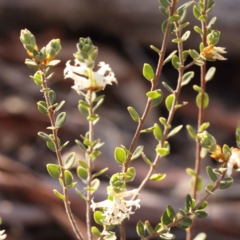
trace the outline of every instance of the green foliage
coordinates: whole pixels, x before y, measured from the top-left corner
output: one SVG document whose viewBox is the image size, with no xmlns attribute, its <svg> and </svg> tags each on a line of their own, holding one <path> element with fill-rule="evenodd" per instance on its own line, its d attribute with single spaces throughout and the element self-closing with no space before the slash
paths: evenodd
<svg viewBox="0 0 240 240">
<path fill-rule="evenodd" d="M 136 226 L 136 230 L 139 237 L 143 237 L 145 232 L 144 225 L 142 221 L 138 221 L 138 222 Z"/>
<path fill-rule="evenodd" d="M 123 164 L 126 162 L 127 158 L 126 152 L 124 151 L 125 150 L 119 147 L 117 147 L 115 148 L 114 157 L 115 159 L 118 163 Z"/>
<path fill-rule="evenodd" d="M 138 158 L 141 154 L 143 152 L 144 146 L 138 146 L 133 153 L 131 157 L 131 160 L 134 160 Z"/>
<path fill-rule="evenodd" d="M 133 120 L 138 122 L 140 119 L 139 115 L 136 110 L 132 107 L 129 107 L 127 108 Z"/>
<path fill-rule="evenodd" d="M 143 69 L 143 75 L 147 80 L 152 81 L 154 79 L 155 75 L 152 67 L 150 67 L 152 66 L 148 64 L 144 64 Z"/>
</svg>

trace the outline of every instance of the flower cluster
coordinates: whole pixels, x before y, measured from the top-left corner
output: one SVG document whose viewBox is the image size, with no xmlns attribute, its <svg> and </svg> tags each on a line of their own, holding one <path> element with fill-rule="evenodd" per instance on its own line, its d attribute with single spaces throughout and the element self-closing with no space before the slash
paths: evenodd
<svg viewBox="0 0 240 240">
<path fill-rule="evenodd" d="M 202 52 L 202 54 L 201 52 L 202 57 L 209 59 L 218 60 L 228 60 L 225 58 L 220 54 L 224 54 L 228 52 L 225 51 L 225 48 L 221 47 L 217 47 L 213 45 L 208 45 L 210 46 L 205 47 Z"/>
<path fill-rule="evenodd" d="M 69 60 L 66 64 L 66 68 L 64 70 L 64 74 L 65 78 L 70 78 L 74 80 L 74 85 L 72 88 L 77 91 L 78 94 L 80 94 L 81 90 L 93 90 L 104 89 L 107 84 L 108 84 L 112 85 L 112 81 L 113 82 L 117 83 L 117 81 L 114 74 L 108 64 L 103 63 L 105 62 L 100 62 L 98 66 L 100 66 L 99 70 L 95 72 L 84 63 L 82 63 L 76 59 L 75 60 L 75 66 L 70 65 L 70 61 Z"/>
<path fill-rule="evenodd" d="M 228 161 L 227 166 L 227 175 L 230 176 L 231 176 L 232 172 L 232 169 L 235 167 L 240 168 L 240 150 L 238 148 L 234 148 L 232 151 L 232 153 Z"/>
<path fill-rule="evenodd" d="M 129 191 L 125 191 L 118 193 L 114 191 L 114 188 L 109 186 L 107 189 L 108 195 L 108 200 L 105 200 L 101 202 L 95 203 L 92 198 L 92 203 L 90 207 L 95 211 L 96 208 L 102 208 L 103 212 L 104 220 L 102 221 L 104 225 L 119 225 L 125 219 L 130 217 L 130 214 L 134 214 L 133 207 L 138 208 L 140 208 L 139 201 L 140 203 L 140 199 L 132 200 L 125 200 L 124 198 L 131 196 L 134 196 L 138 194 L 138 190 L 136 189 Z"/>
</svg>

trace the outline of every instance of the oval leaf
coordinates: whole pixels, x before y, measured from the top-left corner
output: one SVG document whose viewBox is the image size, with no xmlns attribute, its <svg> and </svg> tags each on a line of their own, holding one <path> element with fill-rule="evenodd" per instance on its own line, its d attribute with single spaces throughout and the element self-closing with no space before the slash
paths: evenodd
<svg viewBox="0 0 240 240">
<path fill-rule="evenodd" d="M 217 175 L 213 172 L 213 169 L 209 166 L 207 166 L 206 171 L 207 169 L 207 173 L 210 179 L 214 182 L 216 182 L 218 179 Z"/>
<path fill-rule="evenodd" d="M 209 102 L 209 97 L 207 93 L 204 93 L 203 108 L 206 108 L 208 106 Z M 196 103 L 198 107 L 199 109 L 201 105 L 201 103 L 202 93 L 199 93 L 196 98 Z"/>
<path fill-rule="evenodd" d="M 132 107 L 129 107 L 127 108 L 133 120 L 139 122 L 140 118 L 139 115 L 136 110 Z"/>
<path fill-rule="evenodd" d="M 190 71 L 186 73 L 183 75 L 181 86 L 187 85 L 194 76 L 194 72 L 192 71 Z"/>
<path fill-rule="evenodd" d="M 144 64 L 143 69 L 143 75 L 147 80 L 151 81 L 153 80 L 155 75 L 152 67 L 150 67 L 152 66 L 148 64 Z"/>
<path fill-rule="evenodd" d="M 159 181 L 163 180 L 166 176 L 166 174 L 153 174 L 150 178 L 150 180 L 155 181 Z"/>
<path fill-rule="evenodd" d="M 126 157 L 127 159 L 126 153 L 122 148 L 118 147 L 115 149 L 114 156 L 115 159 L 118 163 L 123 164 L 126 162 Z"/>
<path fill-rule="evenodd" d="M 65 124 L 66 120 L 66 114 L 67 113 L 63 112 L 61 113 L 57 116 L 56 123 L 56 127 L 59 128 L 60 128 Z"/>
<path fill-rule="evenodd" d="M 183 125 L 180 125 L 176 127 L 170 131 L 167 137 L 167 138 L 171 137 L 175 135 L 182 129 Z"/>
<path fill-rule="evenodd" d="M 59 178 L 61 174 L 61 170 L 60 172 L 61 166 L 53 164 L 48 164 L 46 165 L 47 169 L 47 170 L 50 176 L 53 178 L 59 179 Z"/>
<path fill-rule="evenodd" d="M 138 158 L 141 154 L 144 148 L 144 146 L 138 146 L 135 150 L 133 154 L 132 155 L 131 160 L 134 160 Z"/>
<path fill-rule="evenodd" d="M 175 96 L 174 98 L 174 94 L 170 94 L 166 99 L 165 102 L 166 107 L 169 112 L 172 108 L 172 107 L 174 100 Z"/>
<path fill-rule="evenodd" d="M 66 159 L 64 164 L 64 168 L 67 169 L 71 168 L 75 161 L 75 156 L 76 156 L 75 152 L 71 152 L 73 153 L 69 153 Z"/>
</svg>

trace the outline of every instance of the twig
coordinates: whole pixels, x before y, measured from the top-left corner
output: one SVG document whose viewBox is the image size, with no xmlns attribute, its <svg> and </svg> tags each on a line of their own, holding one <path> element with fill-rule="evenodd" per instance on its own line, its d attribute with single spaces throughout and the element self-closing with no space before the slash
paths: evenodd
<svg viewBox="0 0 240 240">
<path fill-rule="evenodd" d="M 204 102 L 206 83 L 205 77 L 206 73 L 206 62 L 207 61 L 203 60 L 203 65 L 201 65 L 201 77 L 200 75 L 201 87 L 202 91 L 200 104 L 198 114 L 198 131 L 203 122 L 204 108 Z M 196 176 L 195 176 L 192 190 L 191 197 L 196 200 L 197 198 L 197 190 L 198 180 L 200 173 L 201 160 L 202 160 L 200 153 L 201 153 L 201 146 L 200 141 L 197 137 L 196 140 L 196 153 L 195 166 L 195 170 Z M 206 44 L 207 34 L 207 30 L 206 23 L 205 21 L 201 21 L 203 35 L 202 36 L 202 41 L 205 48 L 207 44 L 207 42 Z M 193 226 L 191 226 L 187 232 L 186 236 L 186 240 L 190 240 L 192 239 L 193 231 Z M 204 0 L 205 8 L 202 14 L 204 14 L 206 10 L 207 6 L 208 0 Z"/>
<path fill-rule="evenodd" d="M 71 210 L 69 198 L 65 180 L 64 176 L 65 170 L 63 166 L 63 162 L 60 147 L 58 142 L 58 138 L 57 131 L 58 133 L 58 128 L 56 128 L 55 119 L 54 114 L 55 114 L 54 110 L 50 107 L 51 105 L 50 99 L 48 91 L 43 91 L 44 92 L 44 96 L 47 104 L 48 110 L 48 114 L 51 124 L 53 136 L 53 142 L 56 150 L 56 154 L 58 162 L 58 164 L 62 167 L 60 168 L 61 174 L 61 178 L 63 187 L 64 203 L 65 208 L 67 215 L 77 239 L 84 240 L 84 239 L 78 228 L 75 220 Z M 42 84 L 43 90 L 47 89 L 46 77 L 45 73 L 43 69 L 41 69 L 42 73 L 41 75 L 42 79 Z"/>
</svg>

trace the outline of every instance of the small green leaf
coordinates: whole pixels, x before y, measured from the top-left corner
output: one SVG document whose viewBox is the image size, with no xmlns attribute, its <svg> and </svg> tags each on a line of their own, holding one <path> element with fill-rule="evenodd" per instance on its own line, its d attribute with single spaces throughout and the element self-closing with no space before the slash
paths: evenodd
<svg viewBox="0 0 240 240">
<path fill-rule="evenodd" d="M 173 55 L 174 57 L 177 52 L 177 50 L 175 50 L 164 60 L 164 64 L 166 64 L 168 62 L 172 60 L 173 57 Z"/>
<path fill-rule="evenodd" d="M 103 225 L 102 221 L 106 218 L 105 217 L 102 212 L 98 211 L 95 211 L 94 214 L 94 219 L 96 223 L 102 226 Z"/>
<path fill-rule="evenodd" d="M 146 129 L 144 129 L 139 132 L 143 133 L 146 133 L 153 132 L 153 131 L 155 127 L 154 126 Z"/>
<path fill-rule="evenodd" d="M 159 0 L 159 2 L 161 5 L 162 6 L 166 8 L 170 6 L 170 2 L 167 0 Z"/>
<path fill-rule="evenodd" d="M 44 101 L 40 101 L 38 102 L 37 103 L 38 109 L 42 114 L 47 115 L 48 115 L 48 110 L 47 103 Z"/>
<path fill-rule="evenodd" d="M 167 211 L 168 210 L 165 210 L 161 218 L 161 223 L 166 226 L 171 223 L 172 223 L 172 219 L 168 216 Z"/>
<path fill-rule="evenodd" d="M 127 108 L 133 120 L 139 122 L 140 118 L 139 115 L 136 110 L 132 107 L 129 107 Z"/>
<path fill-rule="evenodd" d="M 142 152 L 142 154 L 141 154 L 144 161 L 150 166 L 152 165 L 151 161 L 147 158 L 145 154 Z"/>
<path fill-rule="evenodd" d="M 165 118 L 161 117 L 159 119 L 160 122 L 165 128 L 170 129 L 171 127 L 171 125 L 167 123 L 167 120 Z"/>
<path fill-rule="evenodd" d="M 150 178 L 150 180 L 155 181 L 159 181 L 163 180 L 166 176 L 166 174 L 162 174 L 158 173 L 160 174 L 153 174 Z"/>
<path fill-rule="evenodd" d="M 65 101 L 61 101 L 55 109 L 55 112 L 59 111 L 65 103 Z"/>
<path fill-rule="evenodd" d="M 214 182 L 216 182 L 218 179 L 217 175 L 213 172 L 213 169 L 209 166 L 207 166 L 206 171 L 207 169 L 207 173 L 210 179 Z"/>
<path fill-rule="evenodd" d="M 191 125 L 187 125 L 186 128 L 188 133 L 191 138 L 195 140 L 196 138 L 196 132 L 192 126 Z"/>
<path fill-rule="evenodd" d="M 204 92 L 202 88 L 197 85 L 193 85 L 193 89 L 198 92 L 201 93 L 203 93 Z"/>
<path fill-rule="evenodd" d="M 58 190 L 54 189 L 53 191 L 56 196 L 60 199 L 64 201 L 66 200 L 65 196 L 61 194 Z"/>
<path fill-rule="evenodd" d="M 171 94 L 166 98 L 165 103 L 166 107 L 169 112 L 171 109 L 172 109 L 175 97 L 174 94 Z"/>
<path fill-rule="evenodd" d="M 174 93 L 173 89 L 165 82 L 162 82 L 162 83 L 166 90 L 170 92 L 170 93 Z"/>
<path fill-rule="evenodd" d="M 92 179 L 93 178 L 97 177 L 105 173 L 108 169 L 107 167 L 103 169 L 96 173 L 92 175 Z"/>
<path fill-rule="evenodd" d="M 202 96 L 204 96 L 203 99 L 204 97 L 203 102 L 203 108 L 206 108 L 208 106 L 209 102 L 209 97 L 207 93 L 204 93 L 204 95 L 201 93 L 199 93 L 196 98 L 196 103 L 199 109 L 201 106 L 201 102 Z"/>
<path fill-rule="evenodd" d="M 157 141 L 161 141 L 163 136 L 162 130 L 161 130 L 160 126 L 156 123 L 154 124 L 154 128 L 153 132 L 154 136 Z"/>
<path fill-rule="evenodd" d="M 125 163 L 127 158 L 126 153 L 122 148 L 118 147 L 115 148 L 114 157 L 115 159 L 118 163 L 123 164 Z"/>
<path fill-rule="evenodd" d="M 79 191 L 76 187 L 75 190 L 78 196 L 85 201 L 86 201 L 86 197 L 80 192 L 82 191 Z"/>
<path fill-rule="evenodd" d="M 196 172 L 192 169 L 191 168 L 187 168 L 186 171 L 186 173 L 192 176 L 196 177 L 197 176 Z"/>
<path fill-rule="evenodd" d="M 70 171 L 66 170 L 65 169 L 64 174 L 65 182 L 67 187 L 69 187 L 73 182 L 73 177 Z"/>
<path fill-rule="evenodd" d="M 156 53 L 160 54 L 160 49 L 159 49 L 156 47 L 152 45 L 150 45 L 150 48 L 156 52 Z"/>
<path fill-rule="evenodd" d="M 139 237 L 143 237 L 145 232 L 144 225 L 142 221 L 138 221 L 138 222 L 136 226 L 136 230 Z"/>
<path fill-rule="evenodd" d="M 152 81 L 154 79 L 155 75 L 152 67 L 150 67 L 152 66 L 148 64 L 144 64 L 143 69 L 143 75 L 147 80 Z"/>
<path fill-rule="evenodd" d="M 78 110 L 86 117 L 88 117 L 89 114 L 88 107 L 87 107 L 84 105 L 80 103 L 78 106 Z"/>
<path fill-rule="evenodd" d="M 162 6 L 159 6 L 159 9 L 162 14 L 166 17 L 170 16 L 169 15 L 168 12 L 166 8 Z"/>
<path fill-rule="evenodd" d="M 60 60 L 53 60 L 49 62 L 46 66 L 47 67 L 53 67 L 59 64 L 60 62 Z"/>
<path fill-rule="evenodd" d="M 52 142 L 46 142 L 47 147 L 48 147 L 51 151 L 56 152 L 55 144 L 51 141 Z"/>
<path fill-rule="evenodd" d="M 195 4 L 193 8 L 193 13 L 196 19 L 199 19 L 201 15 L 200 11 L 199 11 L 197 6 Z"/>
<path fill-rule="evenodd" d="M 171 60 L 171 62 L 174 68 L 178 70 L 180 67 L 180 61 L 178 56 L 176 55 L 174 55 Z"/>
<path fill-rule="evenodd" d="M 25 62 L 25 63 L 29 68 L 35 72 L 38 70 L 38 66 L 34 61 L 30 59 L 26 59 Z M 37 82 L 35 83 L 39 85 Z"/>
<path fill-rule="evenodd" d="M 199 26 L 194 26 L 194 27 L 195 32 L 199 33 L 202 37 L 203 33 L 201 29 L 202 28 L 197 27 Z"/>
<path fill-rule="evenodd" d="M 100 238 L 101 237 L 101 233 L 97 227 L 93 226 L 91 229 L 92 234 L 97 238 Z"/>
<path fill-rule="evenodd" d="M 70 152 L 66 158 L 64 165 L 64 168 L 67 169 L 71 168 L 75 161 L 75 156 L 76 156 L 75 152 L 72 152 L 71 154 Z"/>
<path fill-rule="evenodd" d="M 233 178 L 232 177 L 228 177 L 220 181 L 220 184 L 219 189 L 225 189 L 229 188 L 232 184 L 233 182 Z"/>
<path fill-rule="evenodd" d="M 48 94 L 49 94 L 49 99 L 51 104 L 53 104 L 55 102 L 56 98 L 56 93 L 52 90 L 50 90 Z"/>
<path fill-rule="evenodd" d="M 78 140 L 76 139 L 75 141 L 78 147 L 84 151 L 85 153 L 87 149 L 86 148 L 84 144 Z"/>
<path fill-rule="evenodd" d="M 101 98 L 96 104 L 93 109 L 93 111 L 95 111 L 101 106 L 104 101 L 104 98 Z"/>
<path fill-rule="evenodd" d="M 84 181 L 87 180 L 88 176 L 88 171 L 86 170 L 87 169 L 81 166 L 78 166 L 77 170 L 77 174 L 80 179 Z"/>
<path fill-rule="evenodd" d="M 161 157 L 165 156 L 169 154 L 169 150 L 166 148 L 162 148 L 158 147 L 157 146 L 156 151 Z"/>
<path fill-rule="evenodd" d="M 151 91 L 146 93 L 147 97 L 149 97 L 151 99 L 155 99 L 160 97 L 161 96 L 161 92 L 157 90 L 153 91 Z"/>
<path fill-rule="evenodd" d="M 182 38 L 181 36 L 182 41 L 186 41 L 189 37 L 191 33 L 190 31 L 186 31 L 182 36 Z"/>
<path fill-rule="evenodd" d="M 208 203 L 209 202 L 206 201 L 202 202 L 202 203 L 198 209 L 199 210 L 205 209 L 207 207 Z"/>
<path fill-rule="evenodd" d="M 183 125 L 180 125 L 176 127 L 170 131 L 167 137 L 168 138 L 169 138 L 175 135 L 182 129 Z"/>
<path fill-rule="evenodd" d="M 128 168 L 126 173 L 124 174 L 125 180 L 126 182 L 130 182 L 134 180 L 136 173 L 136 171 L 134 167 L 129 167 L 131 168 Z"/>
<path fill-rule="evenodd" d="M 156 98 L 152 99 L 151 106 L 152 107 L 158 106 L 162 101 L 163 97 L 162 91 L 160 89 L 156 89 L 158 90 L 154 90 L 160 94 L 160 96 Z"/>
<path fill-rule="evenodd" d="M 56 127 L 59 128 L 60 128 L 65 124 L 66 120 L 66 114 L 67 113 L 63 112 L 61 113 L 57 116 L 56 123 Z"/>
<path fill-rule="evenodd" d="M 195 60 L 199 58 L 199 53 L 195 50 L 189 50 L 189 55 L 193 58 L 191 59 Z"/>
<path fill-rule="evenodd" d="M 170 219 L 174 220 L 175 218 L 175 212 L 172 206 L 170 205 L 168 205 L 166 211 L 167 209 L 167 213 Z"/>
<path fill-rule="evenodd" d="M 208 216 L 208 213 L 204 211 L 202 211 L 198 210 L 200 211 L 195 211 L 194 214 L 197 218 L 204 218 Z"/>
<path fill-rule="evenodd" d="M 99 115 L 97 114 L 93 114 L 88 116 L 87 115 L 87 120 L 90 121 L 94 121 L 98 119 L 99 117 Z"/>
<path fill-rule="evenodd" d="M 181 222 L 176 226 L 182 229 L 185 229 L 190 227 L 191 225 L 192 227 L 193 221 L 191 218 L 187 217 L 185 217 L 182 222 Z"/>
<path fill-rule="evenodd" d="M 54 164 L 48 164 L 47 165 L 46 164 L 47 170 L 50 176 L 53 178 L 59 179 L 59 178 L 61 174 L 61 170 L 60 172 L 61 166 Z"/>
<path fill-rule="evenodd" d="M 51 142 L 52 141 L 51 137 L 47 134 L 43 132 L 38 132 L 38 136 L 39 136 L 45 141 Z"/>
<path fill-rule="evenodd" d="M 194 76 L 194 72 L 192 71 L 188 71 L 190 72 L 185 73 L 182 78 L 181 86 L 187 85 Z"/>
<path fill-rule="evenodd" d="M 138 146 L 135 150 L 132 155 L 131 160 L 134 160 L 138 158 L 141 154 L 144 148 L 144 146 Z"/>
<path fill-rule="evenodd" d="M 98 187 L 99 189 L 100 184 L 100 180 L 97 178 L 96 178 L 92 180 L 91 183 L 91 189 L 88 190 L 92 192 L 90 193 L 95 193 L 93 192 L 97 191 Z M 86 188 L 85 189 L 86 191 Z"/>
<path fill-rule="evenodd" d="M 207 193 L 213 194 L 212 190 L 214 186 L 212 185 L 214 184 L 208 184 L 205 189 Z"/>
<path fill-rule="evenodd" d="M 30 76 L 30 77 L 37 85 L 42 86 L 42 77 L 39 71 L 38 71 L 33 75 L 35 76 Z"/>
<path fill-rule="evenodd" d="M 213 78 L 216 71 L 216 68 L 215 67 L 211 67 L 207 72 L 205 78 L 206 81 L 209 81 Z"/>
<path fill-rule="evenodd" d="M 210 125 L 210 123 L 208 122 L 206 122 L 202 124 L 201 125 L 199 128 L 199 132 L 202 132 L 207 129 Z"/>
<path fill-rule="evenodd" d="M 185 211 L 188 212 L 192 207 L 192 199 L 190 195 L 188 193 L 186 196 L 186 202 Z"/>
</svg>

